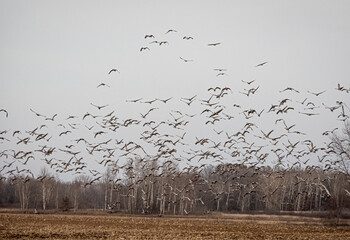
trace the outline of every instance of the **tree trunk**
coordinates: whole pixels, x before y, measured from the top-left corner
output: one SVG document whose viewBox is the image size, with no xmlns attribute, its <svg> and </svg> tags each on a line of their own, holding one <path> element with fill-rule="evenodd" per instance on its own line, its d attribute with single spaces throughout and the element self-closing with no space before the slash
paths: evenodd
<svg viewBox="0 0 350 240">
<path fill-rule="evenodd" d="M 104 202 L 104 209 L 106 212 L 107 208 L 107 203 L 108 199 L 107 201 L 108 197 L 108 184 L 106 183 L 105 187 Z"/>
<path fill-rule="evenodd" d="M 217 197 L 217 209 L 215 210 L 219 211 L 220 209 L 220 199 L 221 198 Z"/>
<path fill-rule="evenodd" d="M 112 204 L 113 198 L 113 182 L 111 182 L 110 193 L 109 205 L 110 204 Z"/>
<path fill-rule="evenodd" d="M 56 209 L 59 209 L 59 197 L 58 194 L 59 196 L 58 192 L 59 193 L 58 189 L 58 185 L 57 183 L 56 190 Z"/>
<path fill-rule="evenodd" d="M 153 213 L 154 209 L 154 182 L 152 177 L 152 180 L 150 182 L 150 202 L 149 204 L 152 211 Z"/>
<path fill-rule="evenodd" d="M 44 180 L 42 183 L 42 198 L 43 210 L 46 210 L 46 185 Z"/>
<path fill-rule="evenodd" d="M 230 210 L 229 209 L 229 205 L 230 191 L 230 187 L 229 185 L 228 190 L 226 201 L 226 211 Z"/>
</svg>

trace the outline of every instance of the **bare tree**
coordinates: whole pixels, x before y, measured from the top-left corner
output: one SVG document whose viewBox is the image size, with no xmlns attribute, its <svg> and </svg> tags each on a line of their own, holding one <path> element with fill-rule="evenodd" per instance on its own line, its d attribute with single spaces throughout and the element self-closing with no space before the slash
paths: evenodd
<svg viewBox="0 0 350 240">
<path fill-rule="evenodd" d="M 47 205 L 49 205 L 53 192 L 55 184 L 55 181 L 53 176 L 51 176 L 47 168 L 46 167 L 42 167 L 38 179 L 41 183 L 42 195 L 42 206 L 43 210 L 46 210 L 47 209 Z"/>
<path fill-rule="evenodd" d="M 29 201 L 30 193 L 31 193 L 29 184 L 30 182 L 27 177 L 21 176 L 19 175 L 13 178 L 12 181 L 15 185 L 16 184 L 17 189 L 20 202 L 21 209 L 27 209 L 29 206 Z"/>
<path fill-rule="evenodd" d="M 344 173 L 349 177 L 350 177 L 350 123 L 345 121 L 344 128 L 342 129 L 342 133 L 334 133 L 331 137 L 331 143 L 328 145 L 335 154 L 336 160 L 335 159 L 334 164 L 338 169 Z"/>
</svg>

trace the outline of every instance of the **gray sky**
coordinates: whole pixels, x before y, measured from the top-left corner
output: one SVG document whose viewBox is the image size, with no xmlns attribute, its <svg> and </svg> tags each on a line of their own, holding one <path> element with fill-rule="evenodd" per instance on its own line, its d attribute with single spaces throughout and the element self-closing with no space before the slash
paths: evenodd
<svg viewBox="0 0 350 240">
<path fill-rule="evenodd" d="M 276 114 L 266 114 L 270 106 L 285 98 L 292 100 L 289 104 L 294 110 L 283 116 L 288 125 L 297 124 L 298 130 L 308 134 L 301 139 L 312 137 L 313 141 L 322 143 L 328 139 L 320 134 L 326 130 L 342 127 L 343 122 L 338 120 L 339 109 L 332 113 L 323 106 L 335 106 L 337 101 L 350 102 L 349 93 L 336 90 L 338 84 L 350 89 L 350 71 L 348 58 L 350 54 L 350 19 L 348 11 L 350 5 L 348 1 L 0 1 L 0 86 L 2 90 L 0 97 L 0 108 L 8 111 L 10 117 L 6 118 L 4 112 L 0 112 L 0 130 L 10 130 L 5 136 L 11 141 L 0 141 L 0 151 L 22 148 L 16 144 L 17 138 L 12 136 L 13 131 L 20 129 L 25 137 L 25 132 L 43 124 L 49 125 L 44 131 L 57 137 L 49 145 L 59 144 L 64 145 L 76 138 L 78 134 L 61 139 L 56 136 L 63 130 L 56 126 L 60 123 L 67 125 L 69 115 L 80 116 L 74 123 L 98 127 L 96 121 L 84 122 L 81 118 L 87 112 L 104 115 L 112 111 L 119 119 L 140 118 L 140 113 L 145 113 L 152 107 L 160 108 L 149 114 L 149 120 L 172 120 L 169 111 L 178 110 L 190 114 L 198 114 L 186 127 L 188 148 L 193 145 L 196 137 L 209 137 L 217 141 L 225 141 L 212 130 L 223 130 L 231 134 L 240 131 L 246 121 L 254 121 L 259 127 L 255 134 L 275 128 Z M 204 124 L 208 120 L 200 113 L 206 108 L 199 101 L 211 97 L 207 89 L 216 86 L 229 87 L 233 92 L 219 100 L 227 114 L 231 113 L 234 119 L 213 124 Z M 309 112 L 297 104 L 306 98 L 320 108 L 313 109 L 317 116 L 308 117 L 297 112 Z M 117 138 L 139 139 L 141 129 L 121 129 Z M 246 109 L 265 110 L 264 117 L 245 120 L 241 112 Z M 157 98 L 164 99 L 174 97 L 166 104 L 159 102 L 153 104 L 129 103 L 125 100 L 141 98 L 145 101 Z M 30 109 L 49 117 L 58 114 L 54 122 L 49 122 L 35 116 Z M 30 160 L 28 166 L 36 171 L 43 165 L 41 160 Z M 248 97 L 241 93 L 250 87 L 259 87 L 257 93 Z M 195 103 L 188 106 L 179 99 L 197 95 Z M 224 76 L 216 76 L 215 68 L 227 69 Z M 109 105 L 100 111 L 89 104 Z M 287 86 L 296 89 L 301 93 L 288 91 L 281 93 Z M 12 160 L 1 157 L 0 167 Z M 35 143 L 25 148 L 32 149 L 45 143 Z M 166 41 L 170 44 L 149 44 L 153 41 Z M 316 92 L 327 91 L 317 97 L 307 91 Z M 120 73 L 107 74 L 113 68 L 117 68 Z M 232 107 L 234 103 L 242 105 L 242 110 Z M 115 135 L 101 136 L 100 142 Z M 251 86 L 240 80 L 255 81 Z M 97 87 L 102 82 L 111 87 Z M 153 34 L 155 38 L 143 38 L 148 34 Z M 192 40 L 184 40 L 183 36 L 192 36 Z M 264 61 L 268 63 L 260 67 L 254 67 Z M 165 34 L 170 28 L 178 31 Z M 291 140 L 297 141 L 298 137 L 292 135 Z M 140 52 L 140 47 L 149 47 L 144 51 Z M 214 47 L 207 44 L 222 43 Z M 179 57 L 194 61 L 185 62 Z M 78 145 L 77 150 L 86 150 Z"/>
</svg>

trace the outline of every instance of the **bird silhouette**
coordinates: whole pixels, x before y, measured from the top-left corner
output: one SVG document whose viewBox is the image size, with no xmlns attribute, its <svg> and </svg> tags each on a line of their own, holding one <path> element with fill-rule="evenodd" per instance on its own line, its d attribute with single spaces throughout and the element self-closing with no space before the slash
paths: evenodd
<svg viewBox="0 0 350 240">
<path fill-rule="evenodd" d="M 293 91 L 297 93 L 301 93 L 299 91 L 293 88 L 289 87 L 285 88 L 284 90 L 280 91 L 281 93 L 287 91 Z"/>
<path fill-rule="evenodd" d="M 308 91 L 308 93 L 312 94 L 316 96 L 318 96 L 324 93 L 325 92 L 327 91 L 325 89 L 324 91 L 318 92 L 316 93 Z"/>
<path fill-rule="evenodd" d="M 193 62 L 193 60 L 191 60 L 185 59 L 181 57 L 179 58 L 185 62 Z"/>
<path fill-rule="evenodd" d="M 45 118 L 47 117 L 43 115 L 36 112 L 32 109 L 30 107 L 30 111 L 31 111 L 38 117 L 45 117 Z"/>
<path fill-rule="evenodd" d="M 141 52 L 145 50 L 151 50 L 147 47 L 141 47 L 140 49 L 140 53 Z"/>
<path fill-rule="evenodd" d="M 172 97 L 168 98 L 163 100 L 164 99 L 157 99 L 157 100 L 162 102 L 165 103 L 166 103 L 172 99 L 174 97 Z"/>
<path fill-rule="evenodd" d="M 164 44 L 168 44 L 169 46 L 169 42 L 167 41 L 162 41 L 158 43 L 159 45 L 160 46 Z"/>
<path fill-rule="evenodd" d="M 264 65 L 268 63 L 269 62 L 265 62 L 261 63 L 255 66 L 256 67 L 264 66 Z"/>
<path fill-rule="evenodd" d="M 113 69 L 111 69 L 108 74 L 112 74 L 110 73 L 115 72 L 121 73 L 115 68 Z"/>
<path fill-rule="evenodd" d="M 6 116 L 7 119 L 8 117 L 8 111 L 4 109 L 0 109 L 0 112 L 5 112 Z"/>
<path fill-rule="evenodd" d="M 49 120 L 54 121 L 54 119 L 57 115 L 58 114 L 54 114 L 51 118 L 45 118 L 45 120 Z M 40 128 L 44 127 L 46 125 L 42 125 Z"/>
<path fill-rule="evenodd" d="M 104 83 L 100 83 L 97 87 L 98 88 L 103 86 L 110 87 L 110 86 Z"/>
<path fill-rule="evenodd" d="M 99 110 L 100 110 L 110 105 L 105 105 L 99 106 L 92 103 L 90 103 L 91 105 L 95 107 Z"/>
<path fill-rule="evenodd" d="M 240 80 L 244 83 L 247 83 L 249 85 L 253 83 L 254 81 L 255 83 L 255 80 L 249 81 Z"/>
<path fill-rule="evenodd" d="M 209 43 L 208 46 L 217 46 L 221 44 L 222 43 L 216 42 L 218 43 Z"/>
<path fill-rule="evenodd" d="M 315 113 L 301 112 L 299 111 L 300 114 L 303 114 L 309 116 L 319 115 L 319 113 Z"/>
<path fill-rule="evenodd" d="M 137 98 L 139 99 L 130 100 L 126 100 L 126 102 L 131 102 L 135 103 L 140 101 L 141 100 L 143 99 L 141 98 Z"/>
<path fill-rule="evenodd" d="M 167 34 L 172 32 L 176 33 L 174 32 L 177 32 L 177 30 L 171 29 L 170 29 L 164 34 Z"/>
<path fill-rule="evenodd" d="M 229 75 L 223 72 L 221 72 L 217 74 L 216 77 L 220 76 Z"/>
</svg>

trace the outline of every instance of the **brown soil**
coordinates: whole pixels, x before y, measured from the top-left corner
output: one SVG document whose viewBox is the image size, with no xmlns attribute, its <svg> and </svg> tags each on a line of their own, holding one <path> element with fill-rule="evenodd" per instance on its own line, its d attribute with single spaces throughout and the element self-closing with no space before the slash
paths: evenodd
<svg viewBox="0 0 350 240">
<path fill-rule="evenodd" d="M 184 217 L 155 217 L 108 215 L 50 214 L 42 214 L 0 213 L 0 239 L 36 239 L 40 238 L 59 239 L 319 239 L 350 239 L 350 226 L 334 226 L 326 225 L 318 219 L 308 219 L 293 217 L 289 218 L 285 216 L 272 217 L 267 215 L 252 216 L 250 215 L 225 215 L 218 217 L 192 217 L 188 218 Z"/>
</svg>

